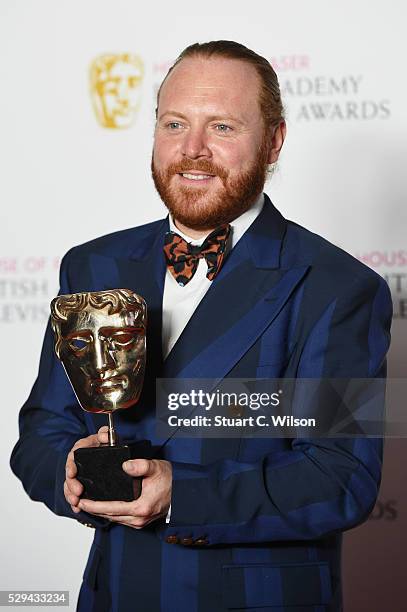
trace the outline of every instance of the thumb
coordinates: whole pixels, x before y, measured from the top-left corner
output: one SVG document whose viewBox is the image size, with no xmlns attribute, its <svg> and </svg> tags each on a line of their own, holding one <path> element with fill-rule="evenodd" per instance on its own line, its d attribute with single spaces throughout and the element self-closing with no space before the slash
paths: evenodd
<svg viewBox="0 0 407 612">
<path fill-rule="evenodd" d="M 108 433 L 108 428 L 107 426 L 103 426 L 98 430 L 97 434 L 97 438 L 99 443 L 102 444 L 107 444 L 109 440 Z"/>
<path fill-rule="evenodd" d="M 151 474 L 153 470 L 153 462 L 149 460 L 145 459 L 136 459 L 132 460 L 129 460 L 123 463 L 122 467 L 126 473 L 132 476 L 147 476 Z"/>
</svg>

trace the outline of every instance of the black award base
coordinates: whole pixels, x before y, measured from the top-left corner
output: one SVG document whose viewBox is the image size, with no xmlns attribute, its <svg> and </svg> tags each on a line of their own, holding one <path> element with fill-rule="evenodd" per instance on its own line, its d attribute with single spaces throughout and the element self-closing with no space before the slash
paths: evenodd
<svg viewBox="0 0 407 612">
<path fill-rule="evenodd" d="M 74 451 L 74 457 L 78 472 L 77 477 L 84 488 L 81 498 L 99 501 L 132 501 L 140 496 L 141 490 L 142 477 L 134 478 L 125 473 L 122 467 L 122 463 L 129 459 L 152 457 L 152 449 L 150 441 L 144 440 L 132 444 L 113 446 L 103 446 L 87 448 L 81 448 Z"/>
</svg>

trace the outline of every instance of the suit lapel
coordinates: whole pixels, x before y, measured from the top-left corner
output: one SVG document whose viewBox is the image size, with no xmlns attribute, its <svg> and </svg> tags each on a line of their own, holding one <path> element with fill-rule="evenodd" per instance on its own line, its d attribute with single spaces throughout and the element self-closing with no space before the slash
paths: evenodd
<svg viewBox="0 0 407 612">
<path fill-rule="evenodd" d="M 280 267 L 281 248 L 286 229 L 286 222 L 267 197 L 262 211 L 231 252 L 219 274 L 198 306 L 172 350 L 164 364 L 163 377 L 170 378 L 207 378 L 220 379 L 228 373 L 277 315 L 296 286 L 308 269 L 307 265 L 285 270 Z"/>
</svg>

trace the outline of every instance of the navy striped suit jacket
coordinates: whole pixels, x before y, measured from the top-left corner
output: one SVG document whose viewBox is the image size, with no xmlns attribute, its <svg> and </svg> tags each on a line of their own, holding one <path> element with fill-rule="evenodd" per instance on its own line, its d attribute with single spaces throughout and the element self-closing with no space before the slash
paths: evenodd
<svg viewBox="0 0 407 612">
<path fill-rule="evenodd" d="M 63 496 L 66 455 L 77 440 L 97 431 L 106 418 L 81 411 L 64 372 L 54 354 L 52 333 L 48 325 L 42 353 L 38 378 L 20 416 L 20 438 L 13 452 L 11 466 L 32 499 L 44 502 L 55 513 L 95 525 L 95 537 L 86 567 L 78 605 L 80 612 L 223 612 L 227 610 L 314 612 L 341 609 L 341 532 L 364 521 L 374 505 L 380 483 L 382 444 L 378 438 L 336 439 L 170 439 L 163 449 L 163 457 L 173 463 L 172 511 L 170 525 L 160 520 L 140 530 L 110 524 L 85 513 L 74 515 Z M 391 302 L 387 285 L 377 274 L 329 242 L 282 217 L 267 197 L 264 209 L 234 248 L 166 360 L 161 359 L 161 310 L 165 268 L 162 246 L 168 219 L 105 236 L 69 251 L 61 265 L 60 291 L 66 293 L 126 287 L 142 295 L 148 303 L 148 351 L 145 387 L 137 408 L 119 413 L 116 421 L 119 434 L 123 440 L 151 439 L 154 445 L 164 443 L 156 438 L 154 397 L 156 377 L 182 378 L 259 377 L 384 377 L 391 316 Z"/>
</svg>

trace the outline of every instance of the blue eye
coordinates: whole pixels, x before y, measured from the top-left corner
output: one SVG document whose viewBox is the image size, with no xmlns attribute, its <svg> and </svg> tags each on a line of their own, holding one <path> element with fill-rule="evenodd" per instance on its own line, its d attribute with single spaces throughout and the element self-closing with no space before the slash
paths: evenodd
<svg viewBox="0 0 407 612">
<path fill-rule="evenodd" d="M 182 125 L 178 122 L 170 122 L 168 125 L 168 127 L 172 130 L 178 129 Z"/>
<path fill-rule="evenodd" d="M 231 128 L 225 124 L 218 124 L 216 127 L 217 131 L 219 131 L 225 133 L 231 130 L 233 128 Z"/>
</svg>

